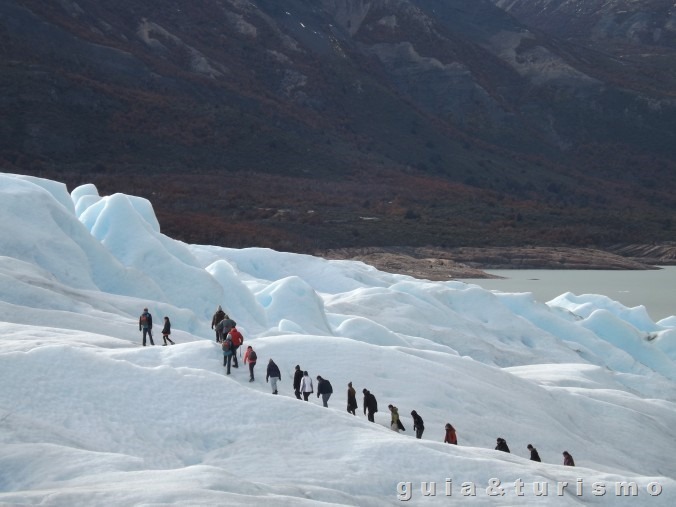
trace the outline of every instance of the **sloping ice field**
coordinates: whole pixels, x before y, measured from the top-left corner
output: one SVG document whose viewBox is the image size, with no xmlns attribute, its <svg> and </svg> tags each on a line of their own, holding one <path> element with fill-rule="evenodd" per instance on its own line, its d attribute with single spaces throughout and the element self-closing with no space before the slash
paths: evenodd
<svg viewBox="0 0 676 507">
<path fill-rule="evenodd" d="M 181 243 L 162 234 L 150 201 L 129 195 L 101 196 L 92 184 L 69 191 L 60 182 L 9 174 L 0 177 L 0 505 L 398 505 L 445 505 L 452 501 L 477 505 L 616 505 L 619 495 L 638 505 L 671 506 L 676 502 L 676 316 L 653 322 L 643 306 L 628 308 L 602 294 L 565 293 L 544 304 L 530 294 L 490 291 L 461 281 L 431 282 L 382 272 L 356 261 L 336 261 L 257 248 L 237 249 Z M 253 383 L 243 362 L 228 377 L 210 321 L 221 304 L 258 355 Z M 314 393 L 307 402 L 296 400 L 292 383 L 294 365 L 330 381 L 334 391 L 325 409 Z M 146 306 L 154 317 L 154 346 L 142 347 L 138 316 Z M 362 389 L 369 389 L 379 401 L 374 424 L 363 415 Z M 266 365 L 272 359 L 283 372 L 277 397 L 266 380 Z M 356 417 L 346 411 L 347 382 L 355 385 L 359 407 Z M 163 317 L 170 317 L 175 345 L 163 347 L 160 333 Z M 391 431 L 389 404 L 397 407 L 407 431 Z M 410 412 L 415 409 L 425 421 L 422 439 L 415 439 Z M 460 445 L 443 444 L 445 423 L 455 426 Z M 511 454 L 494 450 L 498 436 L 507 440 Z M 542 463 L 529 461 L 528 443 L 537 447 Z M 564 449 L 574 456 L 576 467 L 562 467 Z"/>
</svg>

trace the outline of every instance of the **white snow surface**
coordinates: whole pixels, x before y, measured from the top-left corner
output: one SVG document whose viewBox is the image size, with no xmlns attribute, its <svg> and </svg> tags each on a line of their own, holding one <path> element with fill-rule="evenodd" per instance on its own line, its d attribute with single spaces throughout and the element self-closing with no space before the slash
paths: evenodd
<svg viewBox="0 0 676 507">
<path fill-rule="evenodd" d="M 381 272 L 360 262 L 334 261 L 258 248 L 238 249 L 186 244 L 163 235 L 149 200 L 125 195 L 100 196 L 92 184 L 71 191 L 58 181 L 0 173 L 0 505 L 308 505 L 446 505 L 453 502 L 477 505 L 560 505 L 632 503 L 636 505 L 669 506 L 676 505 L 676 317 L 652 323 L 643 307 L 627 308 L 605 296 L 564 294 L 544 305 L 530 295 L 492 292 L 461 282 L 432 282 Z M 252 384 L 243 365 L 226 375 L 210 323 L 218 304 L 227 311 L 259 356 Z M 297 401 L 292 390 L 294 365 L 329 380 L 335 390 L 326 409 L 313 393 L 309 402 Z M 153 316 L 155 346 L 142 347 L 137 319 L 146 305 Z M 375 394 L 380 409 L 373 424 L 362 415 L 362 388 Z M 283 373 L 277 397 L 265 381 L 266 365 L 272 357 Z M 388 403 L 398 406 L 406 431 L 399 434 L 389 429 Z M 358 391 L 358 416 L 346 413 L 346 387 L 350 380 Z M 170 316 L 175 346 L 161 346 L 162 317 Z M 426 421 L 422 440 L 415 440 L 410 412 L 415 409 Z M 459 446 L 443 444 L 445 422 L 457 428 Z M 506 438 L 512 454 L 493 450 L 497 436 Z M 537 447 L 543 463 L 529 461 L 528 442 Z M 574 456 L 576 467 L 562 467 L 564 449 Z M 635 482 L 637 497 L 617 499 L 628 492 Z M 437 495 L 424 495 L 435 482 Z"/>
</svg>

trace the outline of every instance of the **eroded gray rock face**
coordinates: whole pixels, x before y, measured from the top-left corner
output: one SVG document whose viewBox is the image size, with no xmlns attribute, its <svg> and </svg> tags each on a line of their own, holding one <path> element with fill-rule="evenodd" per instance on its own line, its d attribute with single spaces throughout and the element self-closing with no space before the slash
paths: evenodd
<svg viewBox="0 0 676 507">
<path fill-rule="evenodd" d="M 672 1 L 664 0 L 586 0 L 582 2 L 570 0 L 490 0 L 497 6 L 512 14 L 527 24 L 566 38 L 580 38 L 601 41 L 613 40 L 629 44 L 646 44 L 676 48 L 676 9 Z"/>
</svg>

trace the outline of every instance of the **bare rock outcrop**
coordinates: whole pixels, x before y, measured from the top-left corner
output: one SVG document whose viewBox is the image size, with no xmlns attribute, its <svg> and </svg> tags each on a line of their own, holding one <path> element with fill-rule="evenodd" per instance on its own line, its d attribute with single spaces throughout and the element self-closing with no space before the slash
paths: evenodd
<svg viewBox="0 0 676 507">
<path fill-rule="evenodd" d="M 607 251 L 589 248 L 557 247 L 537 247 L 462 247 L 446 249 L 430 247 L 391 247 L 347 248 L 315 252 L 316 255 L 329 259 L 345 259 L 358 260 L 387 272 L 409 275 L 418 278 L 433 280 L 445 280 L 463 278 L 498 278 L 483 271 L 489 269 L 572 269 L 639 270 L 659 269 L 653 264 Z M 676 255 L 676 247 L 671 252 Z"/>
</svg>

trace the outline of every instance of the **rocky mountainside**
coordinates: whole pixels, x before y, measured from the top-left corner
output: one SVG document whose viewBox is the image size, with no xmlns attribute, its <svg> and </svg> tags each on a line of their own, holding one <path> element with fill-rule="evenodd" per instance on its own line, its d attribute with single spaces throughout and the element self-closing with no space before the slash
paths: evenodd
<svg viewBox="0 0 676 507">
<path fill-rule="evenodd" d="M 152 198 L 165 231 L 184 240 L 245 246 L 260 245 L 298 251 L 347 246 L 506 244 L 603 244 L 676 239 L 671 227 L 676 197 L 669 190 L 676 181 L 676 103 L 671 82 L 668 9 L 657 36 L 663 50 L 660 58 L 621 58 L 585 43 L 599 30 L 584 27 L 570 2 L 431 0 L 173 0 L 103 2 L 99 0 L 5 0 L 0 5 L 0 164 L 7 171 L 45 175 L 74 184 L 93 181 L 104 192 L 122 191 Z M 557 11 L 576 36 L 547 29 Z M 630 28 L 635 48 L 647 48 L 644 36 Z"/>
<path fill-rule="evenodd" d="M 570 0 L 492 0 L 495 5 L 501 8 L 532 29 L 610 57 L 627 70 L 624 75 L 638 87 L 660 90 L 672 98 L 676 82 L 676 4 L 671 0 L 586 0 L 582 2 Z"/>
<path fill-rule="evenodd" d="M 616 44 L 618 53 L 631 47 L 644 48 L 651 46 L 676 49 L 676 6 L 672 0 L 586 0 L 582 2 L 575 0 L 492 0 L 494 4 L 511 14 L 524 23 L 562 38 L 577 40 L 586 44 L 606 42 Z"/>
</svg>

